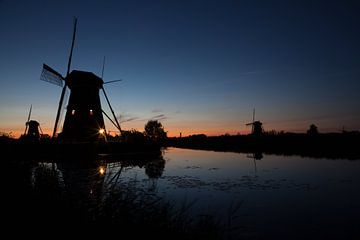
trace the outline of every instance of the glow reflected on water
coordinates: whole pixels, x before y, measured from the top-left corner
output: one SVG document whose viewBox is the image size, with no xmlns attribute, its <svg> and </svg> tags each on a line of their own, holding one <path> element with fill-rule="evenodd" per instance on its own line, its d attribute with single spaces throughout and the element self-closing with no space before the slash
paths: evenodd
<svg viewBox="0 0 360 240">
<path fill-rule="evenodd" d="M 105 168 L 101 166 L 100 168 L 99 166 L 99 171 L 100 175 L 103 175 L 105 172 Z"/>
</svg>

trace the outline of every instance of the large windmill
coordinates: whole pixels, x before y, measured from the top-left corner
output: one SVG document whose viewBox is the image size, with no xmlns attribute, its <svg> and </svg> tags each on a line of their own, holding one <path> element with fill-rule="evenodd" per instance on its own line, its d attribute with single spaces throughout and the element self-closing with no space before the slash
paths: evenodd
<svg viewBox="0 0 360 240">
<path fill-rule="evenodd" d="M 76 34 L 77 19 L 75 17 L 74 21 L 74 25 L 71 48 L 67 68 L 67 72 L 65 77 L 44 63 L 40 79 L 62 87 L 62 90 L 60 98 L 52 136 L 53 138 L 56 136 L 62 109 L 63 108 L 65 92 L 68 87 L 70 90 L 70 97 L 66 109 L 66 113 L 62 132 L 58 136 L 65 140 L 92 141 L 104 137 L 106 133 L 104 121 L 102 113 L 104 113 L 121 133 L 120 125 L 111 106 L 110 102 L 105 92 L 103 79 L 90 72 L 75 70 L 70 71 L 72 56 Z M 99 93 L 101 89 L 105 96 L 105 97 L 113 116 L 113 120 L 102 110 Z"/>
<path fill-rule="evenodd" d="M 246 124 L 246 126 L 252 126 L 252 134 L 255 135 L 259 135 L 263 134 L 262 122 L 258 121 L 255 121 L 255 107 L 253 110 L 253 117 L 252 122 Z"/>
</svg>

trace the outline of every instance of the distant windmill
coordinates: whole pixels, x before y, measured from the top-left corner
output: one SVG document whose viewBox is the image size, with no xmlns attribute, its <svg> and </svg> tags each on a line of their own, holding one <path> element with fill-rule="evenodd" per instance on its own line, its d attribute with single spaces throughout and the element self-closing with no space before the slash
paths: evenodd
<svg viewBox="0 0 360 240">
<path fill-rule="evenodd" d="M 60 98 L 52 137 L 56 136 L 57 131 L 65 94 L 67 88 L 70 88 L 70 96 L 68 102 L 61 138 L 71 140 L 90 141 L 102 138 L 105 134 L 105 126 L 102 113 L 106 113 L 102 110 L 99 93 L 100 89 L 103 91 L 114 118 L 112 122 L 119 131 L 121 132 L 120 124 L 118 123 L 103 86 L 103 79 L 90 72 L 74 70 L 70 73 L 70 69 L 76 33 L 77 19 L 74 17 L 74 25 L 71 48 L 67 68 L 67 72 L 65 77 L 44 63 L 40 79 L 54 84 L 63 87 Z"/>
<path fill-rule="evenodd" d="M 31 118 L 32 106 L 31 104 L 28 116 L 28 118 L 25 125 L 26 125 L 24 133 L 24 137 L 29 138 L 27 139 L 38 140 L 40 139 L 40 136 L 39 129 L 42 135 L 43 133 L 40 126 L 39 122 L 38 122 L 34 120 L 30 120 Z"/>
<path fill-rule="evenodd" d="M 262 122 L 258 121 L 255 121 L 255 107 L 253 110 L 253 118 L 252 122 L 246 124 L 246 126 L 250 126 L 251 124 L 252 128 L 252 134 L 255 135 L 261 135 L 263 133 Z"/>
</svg>

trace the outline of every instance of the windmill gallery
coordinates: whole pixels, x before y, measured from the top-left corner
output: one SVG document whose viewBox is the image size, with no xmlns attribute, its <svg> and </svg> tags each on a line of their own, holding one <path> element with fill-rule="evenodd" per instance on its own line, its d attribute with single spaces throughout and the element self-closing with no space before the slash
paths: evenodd
<svg viewBox="0 0 360 240">
<path fill-rule="evenodd" d="M 71 48 L 65 77 L 61 74 L 46 64 L 44 64 L 40 78 L 42 80 L 62 87 L 52 135 L 52 138 L 46 141 L 40 139 L 40 124 L 36 121 L 31 119 L 31 115 L 32 105 L 30 108 L 25 131 L 16 147 L 26 148 L 26 152 L 32 152 L 36 154 L 40 152 L 62 153 L 96 153 L 137 153 L 157 155 L 161 153 L 159 142 L 152 139 L 140 139 L 140 141 L 128 141 L 122 136 L 123 132 L 118 121 L 104 88 L 104 84 L 120 81 L 116 80 L 104 82 L 102 78 L 91 72 L 76 70 L 71 70 L 71 63 L 76 34 L 77 19 L 75 17 Z M 119 134 L 117 139 L 108 142 L 103 115 L 105 115 L 118 131 Z M 66 111 L 62 131 L 58 134 L 59 125 L 65 103 L 67 88 L 71 92 L 66 107 Z M 102 108 L 100 98 L 100 91 L 102 92 L 111 111 L 111 118 Z M 9 148 L 14 148 L 15 144 Z M 18 152 L 17 149 L 12 149 Z"/>
</svg>

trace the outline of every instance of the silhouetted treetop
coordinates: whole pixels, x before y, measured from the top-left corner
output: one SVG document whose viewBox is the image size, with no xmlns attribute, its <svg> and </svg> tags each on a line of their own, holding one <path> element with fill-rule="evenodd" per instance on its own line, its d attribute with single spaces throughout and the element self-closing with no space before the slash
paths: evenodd
<svg viewBox="0 0 360 240">
<path fill-rule="evenodd" d="M 151 139 L 154 140 L 162 140 L 167 138 L 167 133 L 165 132 L 163 127 L 161 123 L 157 120 L 150 120 L 146 123 L 145 128 L 145 135 Z"/>
<path fill-rule="evenodd" d="M 307 129 L 307 134 L 312 135 L 317 135 L 319 133 L 318 130 L 317 126 L 315 124 L 311 124 L 308 130 Z"/>
</svg>

